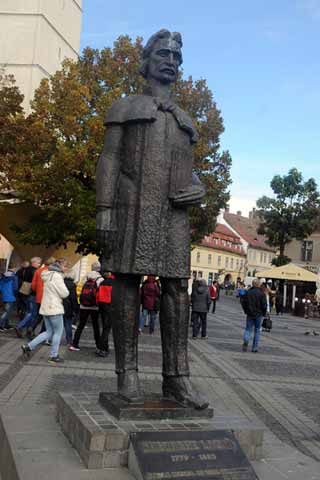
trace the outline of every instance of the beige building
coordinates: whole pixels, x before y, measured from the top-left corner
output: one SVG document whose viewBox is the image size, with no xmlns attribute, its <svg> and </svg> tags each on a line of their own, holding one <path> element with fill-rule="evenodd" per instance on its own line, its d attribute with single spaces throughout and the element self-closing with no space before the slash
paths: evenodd
<svg viewBox="0 0 320 480">
<path fill-rule="evenodd" d="M 249 217 L 242 216 L 240 211 L 235 214 L 225 211 L 220 221 L 232 231 L 239 236 L 246 255 L 245 276 L 248 280 L 252 277 L 255 277 L 257 272 L 265 270 L 271 267 L 271 263 L 275 255 L 275 249 L 267 245 L 265 236 L 257 233 L 258 225 L 259 223 L 255 216 L 255 210 L 249 213 Z"/>
<path fill-rule="evenodd" d="M 204 278 L 209 285 L 214 280 L 218 280 L 220 284 L 226 281 L 234 283 L 239 276 L 242 280 L 244 276 L 245 258 L 245 254 L 241 244 L 240 238 L 224 225 L 217 224 L 215 231 L 212 234 L 205 236 L 201 244 L 195 245 L 191 253 L 191 264 L 192 278 L 197 279 Z"/>
<path fill-rule="evenodd" d="M 293 263 L 301 267 L 307 268 L 309 270 L 315 273 L 318 273 L 320 266 L 320 230 L 318 229 L 304 240 L 294 240 L 286 246 L 285 251 L 285 255 L 290 258 Z"/>
<path fill-rule="evenodd" d="M 48 77 L 60 69 L 62 61 L 66 58 L 76 59 L 79 53 L 82 16 L 82 0 L 0 0 L 0 69 L 4 68 L 6 72 L 14 75 L 18 85 L 25 97 L 24 104 L 26 112 L 30 111 L 30 101 L 42 78 Z M 12 231 L 8 230 L 8 219 L 14 218 L 18 223 L 21 216 L 27 215 L 23 206 L 6 205 L 2 198 L 0 213 L 0 270 L 5 270 L 13 250 L 17 258 L 27 258 L 36 254 L 42 255 L 41 247 L 34 247 L 18 244 Z M 15 217 L 10 216 L 9 208 L 16 208 Z M 56 252 L 57 256 L 62 253 Z"/>
<path fill-rule="evenodd" d="M 60 68 L 62 61 L 66 58 L 76 59 L 79 53 L 82 16 L 82 0 L 0 0 L 0 67 L 4 67 L 8 73 L 14 74 L 18 85 L 25 96 L 24 106 L 27 111 L 34 92 L 43 77 L 48 77 Z"/>
</svg>

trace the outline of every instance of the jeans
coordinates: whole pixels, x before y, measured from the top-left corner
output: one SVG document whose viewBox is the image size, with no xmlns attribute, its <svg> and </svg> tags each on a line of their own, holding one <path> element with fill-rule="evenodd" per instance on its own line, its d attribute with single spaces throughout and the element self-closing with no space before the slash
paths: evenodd
<svg viewBox="0 0 320 480">
<path fill-rule="evenodd" d="M 262 316 L 258 316 L 254 318 L 247 316 L 245 333 L 244 334 L 243 343 L 248 344 L 250 340 L 251 334 L 253 328 L 254 326 L 254 336 L 252 350 L 258 350 L 258 348 L 260 337 L 260 330 L 263 317 Z"/>
<path fill-rule="evenodd" d="M 72 318 L 68 317 L 67 317 L 64 315 L 63 319 L 65 332 L 66 334 L 66 341 L 68 345 L 71 345 L 72 343 L 72 336 L 73 332 L 72 331 Z"/>
<path fill-rule="evenodd" d="M 150 314 L 149 331 L 151 333 L 155 332 L 154 331 L 156 318 L 157 316 L 157 312 L 154 310 L 143 309 L 142 313 L 140 317 L 140 323 L 139 328 L 142 332 L 144 328 L 144 326 L 146 323 L 148 315 L 148 313 Z"/>
<path fill-rule="evenodd" d="M 100 346 L 100 337 L 99 318 L 99 314 L 98 310 L 90 309 L 80 309 L 80 317 L 78 326 L 74 336 L 73 346 L 78 347 L 80 338 L 83 330 L 87 322 L 89 316 L 91 316 L 92 323 L 94 334 L 95 343 L 98 350 Z"/>
<path fill-rule="evenodd" d="M 40 344 L 48 340 L 52 342 L 51 348 L 51 352 L 50 356 L 53 358 L 58 356 L 60 343 L 63 331 L 63 314 L 55 315 L 43 316 L 46 328 L 46 331 L 40 334 L 33 340 L 27 345 L 33 350 Z"/>
<path fill-rule="evenodd" d="M 199 333 L 200 329 L 200 325 L 201 327 L 201 335 L 202 337 L 206 337 L 207 331 L 207 313 L 205 312 L 192 312 L 193 326 L 193 337 L 197 337 Z"/>
<path fill-rule="evenodd" d="M 5 302 L 4 305 L 4 311 L 1 316 L 0 319 L 0 326 L 1 328 L 5 328 L 9 326 L 9 319 L 12 312 L 14 308 L 15 302 Z"/>
<path fill-rule="evenodd" d="M 39 304 L 36 303 L 36 299 L 34 295 L 30 295 L 27 299 L 27 312 L 23 319 L 16 325 L 16 328 L 21 329 L 21 330 L 25 328 L 32 327 L 32 329 L 37 319 Z"/>
</svg>

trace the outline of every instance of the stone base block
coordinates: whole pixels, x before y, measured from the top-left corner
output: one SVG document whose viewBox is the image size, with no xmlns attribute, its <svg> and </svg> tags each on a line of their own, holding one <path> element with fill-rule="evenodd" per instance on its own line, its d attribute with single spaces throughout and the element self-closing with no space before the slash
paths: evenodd
<svg viewBox="0 0 320 480">
<path fill-rule="evenodd" d="M 187 408 L 177 401 L 165 399 L 159 395 L 150 395 L 138 402 L 131 403 L 116 393 L 100 393 L 99 399 L 102 406 L 112 415 L 119 420 L 168 420 L 195 419 L 202 418 L 209 419 L 213 417 L 213 408 L 207 408 L 203 410 L 198 410 L 194 408 L 188 407 Z"/>
<path fill-rule="evenodd" d="M 65 434 L 82 458 L 87 468 L 99 468 L 127 466 L 128 462 L 129 438 L 132 433 L 151 431 L 203 431 L 228 430 L 232 431 L 249 459 L 257 460 L 262 457 L 263 434 L 263 427 L 253 423 L 242 417 L 217 416 L 211 419 L 205 418 L 152 420 L 142 419 L 138 417 L 125 420 L 118 420 L 104 408 L 96 397 L 89 394 L 65 394 L 59 393 L 57 401 L 57 418 Z"/>
</svg>

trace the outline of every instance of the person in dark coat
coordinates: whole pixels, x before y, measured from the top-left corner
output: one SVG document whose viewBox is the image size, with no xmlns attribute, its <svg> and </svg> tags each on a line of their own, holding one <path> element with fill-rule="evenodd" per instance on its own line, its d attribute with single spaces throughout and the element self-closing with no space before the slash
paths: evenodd
<svg viewBox="0 0 320 480">
<path fill-rule="evenodd" d="M 254 279 L 252 284 L 252 288 L 247 292 L 245 305 L 244 309 L 247 316 L 245 333 L 243 339 L 243 351 L 247 351 L 253 327 L 254 327 L 254 335 L 252 348 L 252 352 L 257 353 L 258 349 L 260 336 L 260 332 L 262 321 L 267 312 L 267 300 L 265 295 L 261 287 L 261 283 L 259 279 Z"/>
<path fill-rule="evenodd" d="M 207 327 L 207 315 L 211 302 L 209 291 L 205 279 L 200 279 L 197 287 L 193 291 L 191 297 L 192 310 L 193 328 L 193 339 L 197 338 L 201 327 L 201 338 L 208 338 L 206 333 Z"/>
<path fill-rule="evenodd" d="M 72 324 L 73 320 L 79 313 L 79 306 L 76 289 L 76 285 L 74 281 L 73 274 L 70 272 L 65 275 L 64 282 L 69 292 L 69 296 L 63 299 L 64 313 L 64 325 L 66 336 L 66 341 L 69 346 L 72 344 Z"/>
<path fill-rule="evenodd" d="M 154 330 L 157 313 L 157 307 L 158 301 L 160 297 L 160 290 L 157 282 L 156 281 L 155 277 L 150 275 L 147 279 L 143 284 L 141 290 L 141 294 L 142 314 L 140 320 L 140 326 L 139 330 L 141 334 L 145 325 L 148 315 L 150 315 L 149 331 L 150 335 L 154 333 Z"/>
<path fill-rule="evenodd" d="M 25 277 L 27 272 L 30 265 L 30 261 L 23 261 L 20 267 L 17 271 L 16 276 L 17 274 L 18 284 L 18 289 L 16 298 L 17 306 L 17 312 L 20 320 L 22 320 L 26 312 L 27 308 L 27 296 L 22 293 L 19 292 L 19 290 L 25 280 Z"/>
</svg>

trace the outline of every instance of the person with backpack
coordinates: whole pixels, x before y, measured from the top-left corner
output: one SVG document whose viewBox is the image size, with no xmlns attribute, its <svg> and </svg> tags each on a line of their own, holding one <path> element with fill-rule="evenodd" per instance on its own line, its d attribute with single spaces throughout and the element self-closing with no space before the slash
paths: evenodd
<svg viewBox="0 0 320 480">
<path fill-rule="evenodd" d="M 11 314 L 12 314 L 16 300 L 16 297 L 18 289 L 18 279 L 16 275 L 16 269 L 12 266 L 8 271 L 1 276 L 0 281 L 0 291 L 2 299 L 4 306 L 4 311 L 0 317 L 0 332 L 5 332 L 13 329 L 9 322 Z"/>
<path fill-rule="evenodd" d="M 97 295 L 99 286 L 103 280 L 103 278 L 100 273 L 100 269 L 101 267 L 99 262 L 94 262 L 91 267 L 93 269 L 85 277 L 80 297 L 80 314 L 79 323 L 75 332 L 73 341 L 69 348 L 70 351 L 80 351 L 79 344 L 80 338 L 85 327 L 89 317 L 91 318 L 94 335 L 94 338 L 96 346 L 96 354 L 100 349 L 100 337 L 99 316 L 99 312 L 97 302 Z"/>
<path fill-rule="evenodd" d="M 73 320 L 79 313 L 79 306 L 73 272 L 71 270 L 65 274 L 64 281 L 67 288 L 69 292 L 69 296 L 63 300 L 64 310 L 64 325 L 67 345 L 70 347 L 72 344 L 72 334 L 73 336 L 72 327 Z"/>
<path fill-rule="evenodd" d="M 109 336 L 112 325 L 111 311 L 112 291 L 113 284 L 115 277 L 112 273 L 108 272 L 104 272 L 103 277 L 103 281 L 100 283 L 97 295 L 97 302 L 102 322 L 102 333 L 101 333 L 99 349 L 96 351 L 96 355 L 100 357 L 105 357 L 109 355 Z"/>
</svg>

